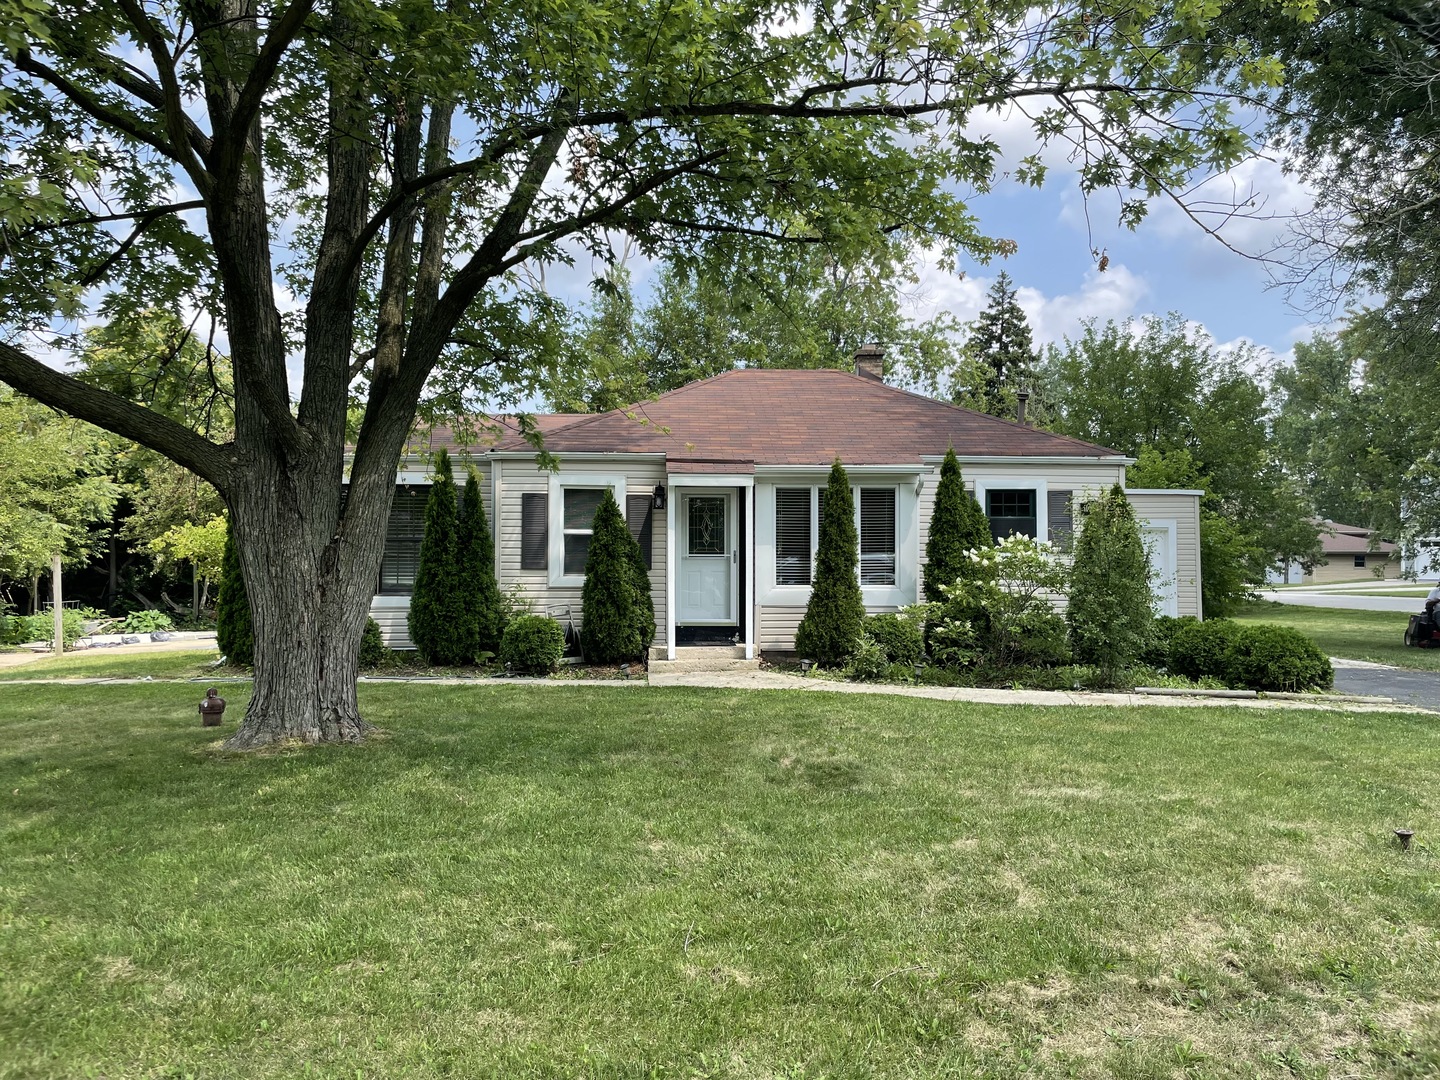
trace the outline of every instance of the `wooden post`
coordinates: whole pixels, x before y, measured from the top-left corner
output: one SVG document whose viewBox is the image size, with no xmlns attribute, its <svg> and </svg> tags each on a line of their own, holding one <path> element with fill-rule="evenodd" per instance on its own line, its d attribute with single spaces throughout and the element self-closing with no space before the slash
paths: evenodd
<svg viewBox="0 0 1440 1080">
<path fill-rule="evenodd" d="M 52 597 L 54 628 L 53 651 L 57 656 L 63 653 L 64 645 L 61 556 L 56 554 L 52 556 Z"/>
</svg>

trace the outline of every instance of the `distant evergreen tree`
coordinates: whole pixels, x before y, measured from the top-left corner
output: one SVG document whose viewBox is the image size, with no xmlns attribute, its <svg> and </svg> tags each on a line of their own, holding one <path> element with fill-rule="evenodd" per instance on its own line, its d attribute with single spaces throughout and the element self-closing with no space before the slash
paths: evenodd
<svg viewBox="0 0 1440 1080">
<path fill-rule="evenodd" d="M 467 654 L 468 643 L 462 640 L 462 628 L 465 622 L 465 602 L 457 575 L 457 498 L 449 454 L 442 449 L 436 457 L 435 474 L 425 512 L 424 531 L 408 617 L 410 637 L 426 663 L 432 665 L 451 666 L 471 662 L 474 654 Z"/>
<path fill-rule="evenodd" d="M 924 596 L 927 601 L 944 602 L 940 587 L 954 584 L 957 579 L 974 576 L 976 564 L 965 556 L 967 551 L 994 545 L 988 519 L 974 496 L 965 489 L 961 467 L 951 446 L 943 459 L 926 545 L 926 564 L 924 572 Z"/>
<path fill-rule="evenodd" d="M 1150 563 L 1138 521 L 1119 484 L 1086 508 L 1075 545 L 1073 573 L 1066 615 L 1075 660 L 1098 667 L 1105 682 L 1113 685 L 1119 672 L 1132 665 L 1141 655 L 1153 635 L 1153 594 L 1150 582 Z"/>
<path fill-rule="evenodd" d="M 847 475 L 838 457 L 832 466 L 821 514 L 814 580 L 806 612 L 796 632 L 796 649 L 800 656 L 827 666 L 839 666 L 848 662 L 859 642 L 865 613 L 858 573 L 858 537 L 855 524 L 854 500 Z"/>
<path fill-rule="evenodd" d="M 587 557 L 582 595 L 581 645 L 586 661 L 603 664 L 623 662 L 638 659 L 642 652 L 641 622 L 632 552 L 639 552 L 611 489 L 607 488 L 595 514 Z"/>
<path fill-rule="evenodd" d="M 254 664 L 254 636 L 252 611 L 244 581 L 232 524 L 227 530 L 222 562 L 221 579 L 217 599 L 217 644 L 220 651 L 232 664 L 249 666 Z"/>
<path fill-rule="evenodd" d="M 465 489 L 458 513 L 456 537 L 456 577 L 458 594 L 461 600 L 460 622 L 456 629 L 459 649 L 473 662 L 482 651 L 497 654 L 505 620 L 502 600 L 495 574 L 493 541 L 483 501 L 480 478 L 473 464 L 467 464 Z"/>
<path fill-rule="evenodd" d="M 974 325 L 967 343 L 971 355 L 984 366 L 986 373 L 982 399 L 984 411 L 994 416 L 1011 419 L 1015 417 L 1015 392 L 1022 390 L 1031 390 L 1038 361 L 1027 319 L 1017 300 L 1017 291 L 1007 273 L 1002 270 L 991 289 L 987 305 Z"/>
</svg>

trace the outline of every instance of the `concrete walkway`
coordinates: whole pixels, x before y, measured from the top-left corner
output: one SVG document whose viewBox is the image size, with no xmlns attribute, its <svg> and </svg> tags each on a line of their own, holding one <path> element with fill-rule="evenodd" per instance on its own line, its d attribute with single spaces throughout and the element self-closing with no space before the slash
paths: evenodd
<svg viewBox="0 0 1440 1080">
<path fill-rule="evenodd" d="M 212 631 L 175 631 L 169 641 L 157 642 L 146 639 L 133 644 L 96 644 L 73 647 L 65 653 L 66 658 L 105 655 L 130 655 L 142 653 L 185 651 L 197 651 L 216 648 L 216 634 Z M 35 647 L 40 643 L 31 643 L 14 652 L 0 652 L 0 668 L 14 667 L 55 656 L 49 647 Z M 103 641 L 107 639 L 81 639 L 82 642 L 94 640 Z"/>
<path fill-rule="evenodd" d="M 1255 697 L 1241 691 L 1138 693 L 1107 693 L 863 684 L 782 674 L 766 670 L 728 673 L 680 673 L 633 680 L 597 680 L 493 678 L 360 678 L 361 684 L 396 684 L 481 687 L 489 685 L 524 686 L 542 690 L 562 687 L 640 691 L 648 687 L 686 687 L 751 691 L 787 691 L 879 695 L 998 705 L 1054 707 L 1102 707 L 1133 706 L 1182 707 L 1229 707 L 1347 712 L 1426 712 L 1430 710 L 1384 698 L 1337 695 L 1278 695 Z M 11 686 L 97 686 L 169 684 L 178 687 L 206 683 L 236 683 L 249 681 L 242 678 L 209 680 L 95 679 L 19 679 L 0 682 L 0 691 Z"/>
</svg>

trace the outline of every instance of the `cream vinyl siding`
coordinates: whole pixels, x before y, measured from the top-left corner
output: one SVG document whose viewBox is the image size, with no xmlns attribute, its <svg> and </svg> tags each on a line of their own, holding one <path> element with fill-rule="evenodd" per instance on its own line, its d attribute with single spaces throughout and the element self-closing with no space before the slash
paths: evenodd
<svg viewBox="0 0 1440 1080">
<path fill-rule="evenodd" d="M 805 608 L 773 605 L 759 605 L 758 610 L 758 647 L 763 650 L 784 651 L 794 651 L 795 632 L 805 613 Z M 867 615 L 897 611 L 897 606 L 866 606 Z"/>
<path fill-rule="evenodd" d="M 1176 604 L 1178 616 L 1201 616 L 1200 578 L 1202 571 L 1199 538 L 1199 495 L 1189 491 L 1127 491 L 1127 497 L 1142 525 L 1147 522 L 1174 522 L 1176 567 Z"/>
<path fill-rule="evenodd" d="M 501 493 L 499 527 L 496 531 L 500 590 L 507 594 L 516 583 L 534 613 L 545 614 L 568 606 L 577 629 L 581 622 L 581 586 L 551 586 L 547 569 L 521 570 L 522 495 L 527 492 L 551 496 L 551 474 L 539 469 L 532 460 L 509 459 L 499 462 Z M 651 493 L 656 485 L 666 482 L 663 462 L 627 462 L 622 456 L 612 460 L 590 462 L 562 461 L 561 472 L 566 486 L 583 486 L 585 475 L 593 476 L 598 487 L 604 478 L 623 476 L 627 494 Z M 666 512 L 652 509 L 652 563 L 649 575 L 657 625 L 655 645 L 665 645 Z M 554 531 L 552 508 L 550 532 Z"/>
</svg>

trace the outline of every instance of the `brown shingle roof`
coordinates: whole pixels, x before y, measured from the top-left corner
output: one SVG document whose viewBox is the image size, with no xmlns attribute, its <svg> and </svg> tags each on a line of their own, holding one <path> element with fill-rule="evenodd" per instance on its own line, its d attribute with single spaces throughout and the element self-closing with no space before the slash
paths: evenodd
<svg viewBox="0 0 1440 1080">
<path fill-rule="evenodd" d="M 1389 555 L 1396 553 L 1396 544 L 1374 538 L 1373 530 L 1362 527 L 1345 525 L 1326 520 L 1318 522 L 1322 551 L 1326 555 L 1380 554 Z"/>
<path fill-rule="evenodd" d="M 435 453 L 442 448 L 452 452 L 469 450 L 482 452 L 504 444 L 528 445 L 520 436 L 519 422 L 514 416 L 506 414 L 488 416 L 478 415 L 474 417 L 474 436 L 461 441 L 449 426 L 437 424 L 427 430 L 422 429 L 411 436 L 406 445 L 407 454 Z M 576 421 L 591 418 L 594 414 L 534 414 L 533 419 L 540 432 L 546 436 Z"/>
<path fill-rule="evenodd" d="M 837 456 L 847 465 L 918 464 L 922 456 L 942 455 L 951 444 L 960 456 L 1032 457 L 1114 457 L 1115 451 L 937 401 L 843 371 L 740 369 L 691 384 L 647 402 L 568 423 L 546 434 L 545 448 L 555 454 L 601 452 L 664 453 L 670 459 L 713 462 L 749 462 L 765 465 L 829 465 Z M 510 437 L 498 449 L 525 449 L 523 441 Z"/>
</svg>

